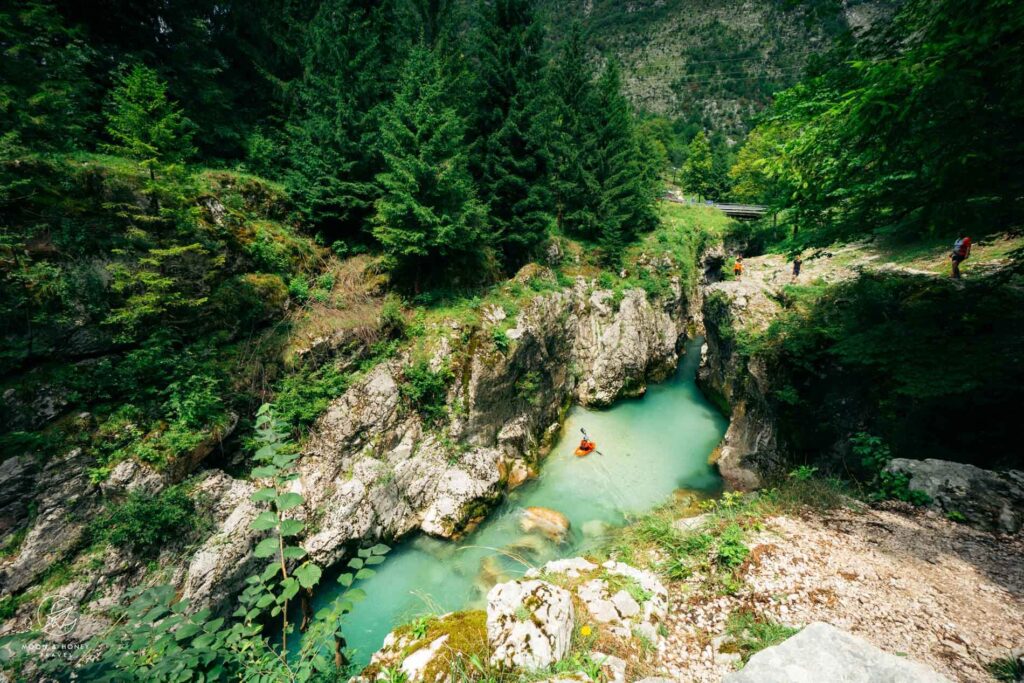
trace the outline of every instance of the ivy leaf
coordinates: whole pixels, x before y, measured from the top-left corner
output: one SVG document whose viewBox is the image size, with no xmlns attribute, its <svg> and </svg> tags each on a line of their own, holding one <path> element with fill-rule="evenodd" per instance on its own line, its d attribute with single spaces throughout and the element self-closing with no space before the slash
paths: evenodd
<svg viewBox="0 0 1024 683">
<path fill-rule="evenodd" d="M 281 520 L 280 532 L 282 536 L 294 536 L 300 533 L 304 527 L 304 525 L 301 521 L 290 519 Z"/>
<path fill-rule="evenodd" d="M 274 602 L 274 596 L 269 594 L 263 596 L 259 599 L 255 605 L 256 609 L 261 610 L 265 608 Z"/>
<path fill-rule="evenodd" d="M 360 580 L 364 580 L 370 578 L 376 574 L 375 570 L 364 568 L 356 572 L 355 579 Z"/>
<path fill-rule="evenodd" d="M 276 527 L 278 523 L 278 519 L 276 514 L 270 511 L 264 511 L 255 519 L 254 519 L 250 525 L 251 528 L 257 531 L 265 531 Z"/>
<path fill-rule="evenodd" d="M 378 544 L 373 546 L 370 550 L 373 555 L 381 556 L 386 554 L 390 551 L 390 547 L 386 545 L 382 544 Z"/>
<path fill-rule="evenodd" d="M 359 558 L 351 558 L 348 563 L 348 567 L 355 569 L 361 569 L 364 565 L 364 561 Z"/>
<path fill-rule="evenodd" d="M 345 573 L 340 575 L 339 575 L 337 579 L 338 583 L 347 588 L 353 584 L 354 579 L 353 574 L 349 573 Z"/>
<path fill-rule="evenodd" d="M 306 563 L 295 570 L 294 574 L 301 584 L 303 588 L 311 588 L 317 584 L 321 578 L 322 572 L 321 568 L 315 564 L 311 563 Z"/>
<path fill-rule="evenodd" d="M 354 588 L 346 592 L 345 597 L 349 600 L 356 602 L 363 601 L 366 597 L 366 592 L 358 588 Z"/>
<path fill-rule="evenodd" d="M 273 556 L 277 551 L 280 543 L 276 537 L 270 537 L 260 542 L 256 547 L 254 551 L 255 558 L 265 558 Z"/>
<path fill-rule="evenodd" d="M 279 496 L 276 501 L 276 504 L 279 510 L 284 511 L 292 509 L 303 504 L 304 499 L 300 494 L 292 492 L 287 492 Z"/>
<path fill-rule="evenodd" d="M 385 561 L 385 557 L 381 556 L 374 556 L 366 558 L 365 565 L 377 565 L 382 563 Z"/>
</svg>

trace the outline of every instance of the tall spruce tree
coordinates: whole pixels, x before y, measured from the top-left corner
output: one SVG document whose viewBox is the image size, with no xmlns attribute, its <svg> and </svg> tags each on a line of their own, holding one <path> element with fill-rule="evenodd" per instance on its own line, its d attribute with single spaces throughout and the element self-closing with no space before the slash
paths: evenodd
<svg viewBox="0 0 1024 683">
<path fill-rule="evenodd" d="M 541 79 L 543 35 L 534 15 L 534 0 L 497 0 L 481 6 L 482 24 L 476 49 L 476 91 L 478 95 L 471 134 L 474 142 L 471 166 L 480 183 L 480 195 L 489 207 L 493 239 L 503 252 L 505 264 L 512 268 L 519 266 L 546 236 L 552 219 L 553 205 L 548 178 L 548 164 L 542 134 L 546 122 Z"/>
<path fill-rule="evenodd" d="M 655 210 L 658 182 L 656 165 L 657 157 L 650 152 L 648 159 L 644 157 L 632 110 L 622 92 L 621 71 L 617 61 L 612 59 L 607 64 L 594 89 L 592 111 L 595 128 L 594 160 L 596 164 L 595 177 L 600 188 L 598 209 L 599 239 L 607 262 L 617 262 L 626 243 L 632 240 L 637 233 L 653 229 L 658 221 Z"/>
<path fill-rule="evenodd" d="M 583 30 L 579 23 L 574 22 L 548 72 L 546 87 L 551 101 L 552 119 L 547 139 L 547 146 L 553 167 L 552 187 L 555 197 L 558 227 L 578 236 L 596 239 L 599 235 L 598 206 L 599 185 L 593 165 L 596 141 L 592 118 L 593 106 L 593 69 L 588 58 Z"/>
<path fill-rule="evenodd" d="M 373 211 L 373 203 L 380 195 L 374 176 L 383 169 L 379 136 L 383 107 L 397 79 L 398 63 L 403 50 L 398 32 L 396 3 L 392 0 L 325 0 L 307 31 L 303 78 L 296 91 L 297 112 L 289 126 L 291 169 L 286 178 L 299 210 L 308 221 L 323 231 L 328 239 L 349 242 L 360 239 L 362 231 Z"/>
<path fill-rule="evenodd" d="M 428 47 L 416 46 L 410 53 L 394 100 L 387 110 L 381 132 L 385 171 L 377 176 L 383 195 L 376 201 L 373 233 L 382 245 L 391 271 L 418 292 L 431 274 L 449 275 L 449 282 L 472 271 L 487 251 L 484 228 L 487 215 L 486 208 L 479 200 L 468 167 L 468 149 L 465 142 L 465 124 L 450 100 L 449 84 L 440 59 Z"/>
<path fill-rule="evenodd" d="M 159 79 L 155 71 L 143 65 L 136 65 L 130 68 L 122 68 L 115 78 L 115 86 L 109 95 L 107 132 L 114 142 L 106 147 L 113 152 L 133 159 L 149 170 L 151 179 L 155 178 L 156 167 L 179 162 L 194 153 L 188 121 L 177 106 L 168 100 L 165 83 Z"/>
</svg>

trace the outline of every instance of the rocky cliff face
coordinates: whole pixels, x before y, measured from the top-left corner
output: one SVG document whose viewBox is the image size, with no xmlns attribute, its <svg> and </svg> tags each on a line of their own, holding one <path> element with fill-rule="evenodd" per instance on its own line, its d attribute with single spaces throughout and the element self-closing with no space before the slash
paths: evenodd
<svg viewBox="0 0 1024 683">
<path fill-rule="evenodd" d="M 375 367 L 330 406 L 315 426 L 300 461 L 294 488 L 304 496 L 309 535 L 304 544 L 313 560 L 329 565 L 344 557 L 348 544 L 365 539 L 392 538 L 417 530 L 444 537 L 454 536 L 476 522 L 507 488 L 516 486 L 530 475 L 558 431 L 561 412 L 573 399 L 585 405 L 607 405 L 620 396 L 642 395 L 648 381 L 665 377 L 676 365 L 685 323 L 685 300 L 677 282 L 669 301 L 650 301 L 642 290 L 628 290 L 617 303 L 611 291 L 595 290 L 580 277 L 572 288 L 537 296 L 521 310 L 507 336 L 512 343 L 503 351 L 493 343 L 493 321 L 470 331 L 451 321 L 435 347 L 432 363 L 435 367 L 447 362 L 455 378 L 447 394 L 447 419 L 441 425 L 429 425 L 403 401 L 399 388 L 410 359 L 402 356 Z M 214 602 L 235 590 L 250 568 L 252 539 L 246 538 L 249 520 L 258 513 L 244 495 L 190 562 L 184 593 L 198 603 Z M 213 487 L 230 496 L 241 484 L 219 474 Z"/>
<path fill-rule="evenodd" d="M 736 281 L 712 281 L 713 277 L 706 277 L 703 288 L 701 311 L 706 343 L 698 379 L 699 387 L 730 416 L 730 423 L 718 453 L 717 464 L 723 477 L 731 487 L 741 490 L 751 490 L 760 487 L 764 475 L 780 467 L 782 459 L 778 444 L 775 417 L 767 398 L 770 388 L 769 370 L 759 358 L 745 359 L 736 350 L 736 332 L 740 325 L 759 327 L 767 325 L 771 312 L 779 306 L 767 296 L 765 290 Z M 712 251 L 705 255 L 705 273 L 716 274 L 723 260 L 721 251 Z"/>
<path fill-rule="evenodd" d="M 579 277 L 572 287 L 537 295 L 520 309 L 512 323 L 496 311 L 473 329 L 448 319 L 432 332 L 432 366 L 447 365 L 454 375 L 446 397 L 446 418 L 430 425 L 402 397 L 400 388 L 413 359 L 406 353 L 375 366 L 332 403 L 313 428 L 299 463 L 294 489 L 305 498 L 306 546 L 313 560 L 327 566 L 341 559 L 354 543 L 369 539 L 391 539 L 416 530 L 443 537 L 458 535 L 477 522 L 503 492 L 528 478 L 558 432 L 561 414 L 572 401 L 595 406 L 607 405 L 619 397 L 643 394 L 648 381 L 662 379 L 676 366 L 686 323 L 686 299 L 677 281 L 668 300 L 651 300 L 639 289 L 620 294 L 594 288 L 594 283 Z M 58 589 L 89 613 L 90 634 L 104 627 L 103 606 L 116 601 L 133 585 L 155 579 L 176 584 L 195 607 L 220 605 L 237 592 L 256 566 L 251 552 L 261 535 L 249 528 L 260 509 L 249 500 L 255 484 L 209 469 L 191 481 L 192 494 L 211 526 L 191 549 L 161 552 L 158 578 L 142 564 L 112 550 L 104 566 Z M 4 462 L 5 515 L 18 516 L 39 489 L 45 490 L 19 553 L 0 561 L 0 590 L 11 595 L 37 582 L 45 568 L 79 548 L 88 518 L 86 507 L 96 507 L 102 489 L 158 491 L 180 479 L 128 460 L 101 486 L 90 484 L 87 466 L 72 453 L 43 470 L 16 457 Z M 33 615 L 27 609 L 3 625 L 2 634 L 28 628 Z M 496 345 L 494 326 L 501 325 L 510 344 Z"/>
</svg>

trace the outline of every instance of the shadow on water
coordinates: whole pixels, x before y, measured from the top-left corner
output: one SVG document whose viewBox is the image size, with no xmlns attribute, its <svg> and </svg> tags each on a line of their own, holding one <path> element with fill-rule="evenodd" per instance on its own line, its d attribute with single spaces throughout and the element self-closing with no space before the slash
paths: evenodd
<svg viewBox="0 0 1024 683">
<path fill-rule="evenodd" d="M 399 543 L 374 577 L 361 584 L 368 596 L 344 621 L 345 636 L 358 664 L 364 664 L 393 627 L 423 614 L 484 607 L 485 594 L 493 584 L 522 575 L 526 569 L 556 558 L 574 556 L 599 543 L 607 529 L 624 524 L 630 518 L 665 502 L 677 488 L 718 491 L 721 479 L 707 463 L 708 455 L 724 434 L 727 421 L 705 400 L 694 383 L 701 347 L 700 339 L 689 342 L 677 372 L 667 381 L 651 386 L 644 397 L 621 401 L 605 411 L 573 407 L 568 414 L 560 437 L 542 466 L 541 476 L 510 492 L 505 499 L 472 534 L 457 543 L 419 535 Z M 554 509 L 568 519 L 571 527 L 564 535 L 549 527 L 523 531 L 524 509 L 531 507 Z M 583 427 L 597 443 L 600 453 L 577 459 L 573 454 Z M 337 584 L 329 580 L 315 598 L 315 610 L 326 605 L 338 594 Z"/>
</svg>

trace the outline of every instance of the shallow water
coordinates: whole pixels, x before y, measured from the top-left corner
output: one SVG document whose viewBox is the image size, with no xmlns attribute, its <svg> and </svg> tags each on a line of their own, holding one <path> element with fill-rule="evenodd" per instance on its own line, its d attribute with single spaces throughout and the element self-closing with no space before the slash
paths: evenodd
<svg viewBox="0 0 1024 683">
<path fill-rule="evenodd" d="M 572 407 L 556 444 L 542 464 L 540 477 L 509 493 L 507 497 L 470 536 L 456 543 L 420 535 L 398 544 L 372 578 L 359 584 L 368 596 L 344 621 L 344 633 L 357 663 L 364 664 L 393 627 L 422 615 L 483 606 L 486 591 L 496 582 L 522 575 L 527 567 L 560 557 L 571 557 L 600 542 L 602 531 L 665 502 L 677 488 L 716 491 L 720 485 L 719 477 L 707 463 L 708 455 L 724 434 L 727 422 L 703 397 L 693 382 L 700 356 L 700 339 L 687 343 L 686 352 L 674 377 L 650 387 L 643 398 L 620 401 L 606 411 Z M 538 534 L 525 534 L 520 527 L 524 508 L 532 506 L 551 508 L 567 516 L 572 526 L 564 542 L 556 543 Z M 573 456 L 583 426 L 601 451 L 582 458 Z M 339 593 L 336 582 L 329 580 L 315 598 L 315 610 L 324 606 Z"/>
</svg>

